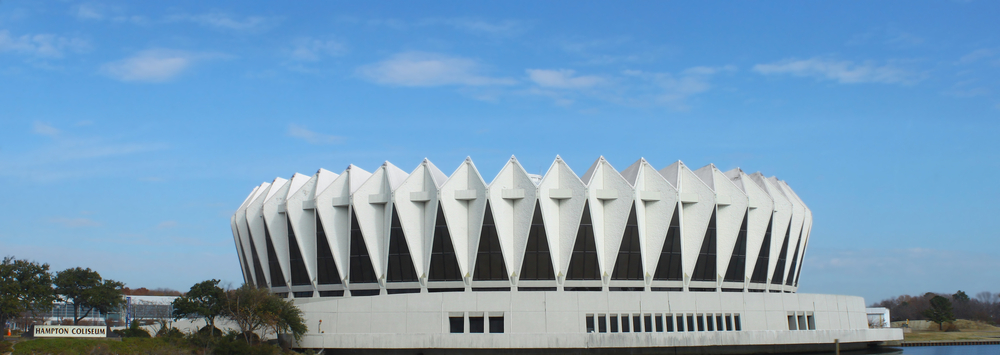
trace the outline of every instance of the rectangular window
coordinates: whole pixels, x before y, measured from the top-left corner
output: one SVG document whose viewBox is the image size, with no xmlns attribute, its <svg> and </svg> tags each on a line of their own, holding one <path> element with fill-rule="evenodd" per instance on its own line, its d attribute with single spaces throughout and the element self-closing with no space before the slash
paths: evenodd
<svg viewBox="0 0 1000 355">
<path fill-rule="evenodd" d="M 794 315 L 788 315 L 787 318 L 789 330 L 798 330 L 797 323 Z"/>
<path fill-rule="evenodd" d="M 656 332 L 662 332 L 664 331 L 663 324 L 664 319 L 662 314 L 657 314 L 656 317 L 655 321 L 656 325 Z"/>
<path fill-rule="evenodd" d="M 704 316 L 703 314 L 697 314 L 696 316 L 697 320 L 697 324 L 698 328 L 696 329 L 700 332 L 701 331 L 705 331 Z"/>
<path fill-rule="evenodd" d="M 722 331 L 727 329 L 725 327 L 724 329 L 723 318 L 722 314 L 717 314 L 716 317 L 716 325 L 717 325 L 716 329 L 719 331 Z"/>
<path fill-rule="evenodd" d="M 622 314 L 621 317 L 621 328 L 623 333 L 626 332 L 630 332 L 629 314 Z"/>
<path fill-rule="evenodd" d="M 694 325 L 695 323 L 693 314 L 688 314 L 686 318 L 687 318 L 687 324 L 685 329 L 689 332 L 694 331 L 695 327 Z"/>
<path fill-rule="evenodd" d="M 594 333 L 595 331 L 595 322 L 594 315 L 590 314 L 589 313 L 586 317 L 586 332 L 589 333 Z"/>
<path fill-rule="evenodd" d="M 635 314 L 632 316 L 633 324 L 633 332 L 641 332 L 642 330 L 642 318 L 640 314 Z"/>
<path fill-rule="evenodd" d="M 726 323 L 726 330 L 730 331 L 734 330 L 733 325 L 732 319 L 732 315 L 731 314 L 727 314 L 725 319 Z"/>
<path fill-rule="evenodd" d="M 735 330 L 737 331 L 741 331 L 741 321 L 740 316 L 739 314 L 735 314 L 734 317 L 734 322 Z"/>
<path fill-rule="evenodd" d="M 497 316 L 489 316 L 489 333 L 504 333 L 504 317 L 501 315 Z"/>
<path fill-rule="evenodd" d="M 297 292 L 293 292 L 294 299 L 295 298 L 309 298 L 313 297 L 314 293 L 314 291 L 301 291 Z"/>
<path fill-rule="evenodd" d="M 809 330 L 814 330 L 816 329 L 815 320 L 813 315 L 807 315 L 807 319 L 808 327 Z"/>
<path fill-rule="evenodd" d="M 601 333 L 606 333 L 607 331 L 607 321 L 606 316 L 602 314 L 603 315 L 599 315 L 598 320 L 598 331 Z"/>
<path fill-rule="evenodd" d="M 618 315 L 614 314 L 613 313 L 610 317 L 611 327 L 611 333 L 615 333 L 619 332 L 619 320 Z"/>
<path fill-rule="evenodd" d="M 806 323 L 805 315 L 799 315 L 797 316 L 798 320 L 798 329 L 801 330 L 807 330 L 808 328 L 807 324 Z"/>
<path fill-rule="evenodd" d="M 485 333 L 484 317 L 480 316 L 472 317 L 470 315 L 469 320 L 470 324 L 469 325 L 469 333 Z"/>
<path fill-rule="evenodd" d="M 709 331 L 713 331 L 715 330 L 714 323 L 713 315 L 712 314 L 708 314 L 706 315 L 707 329 Z"/>
<path fill-rule="evenodd" d="M 666 331 L 669 332 L 673 332 L 675 331 L 674 324 L 674 316 L 671 314 L 667 314 L 665 318 L 666 326 Z"/>
<path fill-rule="evenodd" d="M 343 290 L 337 290 L 335 291 L 319 291 L 320 295 L 320 297 L 341 297 L 345 294 Z"/>
<path fill-rule="evenodd" d="M 465 323 L 464 316 L 458 317 L 460 316 L 454 316 L 450 317 L 449 316 L 450 333 L 465 333 Z"/>
</svg>

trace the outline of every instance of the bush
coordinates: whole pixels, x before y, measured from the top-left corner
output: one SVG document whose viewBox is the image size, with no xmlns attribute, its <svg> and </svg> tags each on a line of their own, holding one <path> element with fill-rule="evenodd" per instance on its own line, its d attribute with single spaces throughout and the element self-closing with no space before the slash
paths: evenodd
<svg viewBox="0 0 1000 355">
<path fill-rule="evenodd" d="M 240 355 L 244 354 L 257 355 L 277 355 L 282 353 L 281 349 L 274 345 L 267 344 L 251 345 L 246 342 L 246 338 L 238 332 L 232 331 L 217 340 L 215 348 L 211 353 L 217 355 Z"/>
<path fill-rule="evenodd" d="M 112 333 L 120 336 L 123 338 L 150 338 L 151 336 L 148 331 L 139 327 L 138 322 L 133 321 L 129 328 L 113 331 Z"/>
<path fill-rule="evenodd" d="M 12 343 L 5 341 L 0 340 L 0 354 L 10 352 L 12 347 Z"/>
</svg>

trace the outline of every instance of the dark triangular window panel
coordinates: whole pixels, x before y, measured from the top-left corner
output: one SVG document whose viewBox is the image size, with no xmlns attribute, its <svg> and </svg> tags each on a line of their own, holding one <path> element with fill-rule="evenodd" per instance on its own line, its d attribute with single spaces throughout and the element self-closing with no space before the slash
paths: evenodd
<svg viewBox="0 0 1000 355">
<path fill-rule="evenodd" d="M 679 214 L 680 206 L 677 206 L 673 215 L 671 218 L 667 233 L 655 271 L 653 279 L 663 281 L 682 281 L 681 248 L 679 218 Z"/>
<path fill-rule="evenodd" d="M 796 243 L 796 245 L 791 262 L 789 271 L 789 275 L 787 275 L 787 280 L 785 284 L 788 286 L 792 286 L 794 284 L 798 261 L 799 247 L 800 243 Z M 800 235 L 799 239 L 801 242 L 802 232 L 800 229 Z"/>
<path fill-rule="evenodd" d="M 269 229 L 265 223 L 265 234 L 267 253 L 268 257 L 269 271 L 271 279 L 271 287 L 283 287 L 287 286 L 286 281 L 284 280 L 282 271 L 269 233 Z"/>
<path fill-rule="evenodd" d="M 352 212 L 351 221 L 350 250 L 350 258 L 349 279 L 351 283 L 377 283 L 378 279 L 373 268 L 370 256 L 366 245 L 358 222 L 356 217 Z"/>
<path fill-rule="evenodd" d="M 737 240 L 733 250 L 733 253 L 729 262 L 724 280 L 727 282 L 744 282 L 745 276 L 745 271 L 747 247 L 747 235 L 748 217 L 749 213 L 745 213 L 745 216 L 740 228 Z"/>
<path fill-rule="evenodd" d="M 552 265 L 550 252 L 539 203 L 536 201 L 533 217 L 531 224 L 521 271 L 520 280 L 555 280 L 555 276 Z"/>
<path fill-rule="evenodd" d="M 289 251 L 289 256 L 291 268 L 291 279 L 293 286 L 312 285 L 300 250 L 290 220 L 286 214 L 286 221 Z"/>
<path fill-rule="evenodd" d="M 801 270 L 805 260 L 804 257 L 807 247 L 807 241 L 803 241 L 802 254 L 802 258 L 801 258 L 803 262 L 798 265 L 798 269 L 795 275 L 794 286 L 798 287 L 799 283 L 799 279 L 801 275 Z"/>
<path fill-rule="evenodd" d="M 414 282 L 418 281 L 418 277 L 416 273 L 405 237 L 395 207 L 393 206 L 391 218 L 391 222 L 389 242 L 387 281 L 392 282 Z"/>
<path fill-rule="evenodd" d="M 633 204 L 628 218 L 622 239 L 612 276 L 612 280 L 643 280 L 642 256 L 641 252 L 638 226 L 635 206 Z"/>
<path fill-rule="evenodd" d="M 598 257 L 593 227 L 589 209 L 589 202 L 585 202 L 584 209 L 570 261 L 566 278 L 568 280 L 601 280 L 598 262 Z"/>
<path fill-rule="evenodd" d="M 462 281 L 462 276 L 443 212 L 440 206 L 438 208 L 433 238 L 431 259 L 430 260 L 429 281 Z"/>
<path fill-rule="evenodd" d="M 781 249 L 778 256 L 777 265 L 775 270 L 772 276 L 771 284 L 781 285 L 784 280 L 784 271 L 786 260 L 786 254 L 788 250 L 788 246 L 790 237 L 791 228 L 791 224 L 789 223 L 788 229 L 786 232 L 782 245 Z"/>
<path fill-rule="evenodd" d="M 474 275 L 474 281 L 502 281 L 509 280 L 498 235 L 490 205 L 487 202 L 479 244 Z"/>
<path fill-rule="evenodd" d="M 247 225 L 247 230 L 250 235 L 248 239 L 250 243 L 251 249 L 252 259 L 254 267 L 254 276 L 257 280 L 254 284 L 258 287 L 262 287 L 266 286 L 266 280 L 264 272 L 258 255 L 257 250 L 253 241 L 252 233 L 249 232 L 249 225 Z"/>
<path fill-rule="evenodd" d="M 703 240 L 701 248 L 693 273 L 691 281 L 717 281 L 717 276 L 716 272 L 717 268 L 717 249 L 716 212 L 713 212 Z"/>
<path fill-rule="evenodd" d="M 773 218 L 773 214 L 772 217 L 769 221 L 765 234 L 754 268 L 751 278 L 751 282 L 756 283 L 767 283 L 766 275 L 769 262 L 769 258 L 771 246 Z"/>
<path fill-rule="evenodd" d="M 341 279 L 340 274 L 336 266 L 325 230 L 321 220 L 317 212 L 316 221 L 317 260 L 317 284 L 324 285 L 337 284 L 341 284 Z"/>
<path fill-rule="evenodd" d="M 245 259 L 244 259 L 242 263 L 244 275 L 245 283 L 249 285 L 254 286 L 253 277 L 251 273 L 250 269 Z"/>
</svg>

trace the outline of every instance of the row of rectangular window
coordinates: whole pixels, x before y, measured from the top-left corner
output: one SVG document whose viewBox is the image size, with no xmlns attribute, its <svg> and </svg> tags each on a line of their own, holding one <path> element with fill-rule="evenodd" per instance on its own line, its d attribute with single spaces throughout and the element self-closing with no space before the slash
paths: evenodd
<svg viewBox="0 0 1000 355">
<path fill-rule="evenodd" d="M 475 313 L 470 313 L 467 318 L 465 313 L 450 313 L 448 318 L 449 322 L 450 333 L 466 333 L 466 317 L 468 320 L 468 333 L 504 333 L 504 317 L 503 313 L 488 313 L 479 312 Z"/>
<path fill-rule="evenodd" d="M 553 292 L 557 291 L 557 287 L 518 287 L 516 291 L 523 292 Z M 362 289 L 350 291 L 352 296 L 375 296 L 381 294 L 380 289 Z M 318 297 L 342 297 L 346 294 L 344 290 L 334 290 L 330 291 L 319 291 Z M 641 292 L 645 289 L 641 287 L 609 287 L 609 291 L 616 292 Z M 603 287 L 566 287 L 563 291 L 585 291 L 598 292 L 603 291 Z M 472 291 L 476 292 L 487 291 L 511 291 L 511 287 L 473 287 Z M 416 293 L 420 293 L 420 289 L 410 288 L 406 289 L 386 289 L 386 294 Z M 447 292 L 464 292 L 466 288 L 428 288 L 428 292 L 432 293 Z M 315 291 L 298 291 L 292 292 L 293 298 L 310 298 L 318 294 Z M 652 287 L 650 291 L 659 292 L 683 292 L 683 288 L 678 287 L 674 288 Z M 712 289 L 690 288 L 689 292 L 716 292 L 718 289 Z M 743 292 L 743 289 L 729 289 L 723 288 L 721 292 Z M 288 298 L 289 292 L 279 292 L 275 294 L 283 298 Z M 765 292 L 762 290 L 756 290 L 750 289 L 749 292 Z M 782 291 L 771 291 L 779 294 Z M 788 290 L 783 293 L 793 293 Z"/>
<path fill-rule="evenodd" d="M 648 313 L 644 314 L 586 314 L 586 327 L 588 333 L 649 332 L 683 332 L 706 331 L 742 331 L 740 314 L 668 314 L 657 313 L 653 314 Z"/>
<path fill-rule="evenodd" d="M 810 312 L 790 312 L 787 317 L 788 320 L 789 330 L 816 330 L 814 315 Z"/>
</svg>

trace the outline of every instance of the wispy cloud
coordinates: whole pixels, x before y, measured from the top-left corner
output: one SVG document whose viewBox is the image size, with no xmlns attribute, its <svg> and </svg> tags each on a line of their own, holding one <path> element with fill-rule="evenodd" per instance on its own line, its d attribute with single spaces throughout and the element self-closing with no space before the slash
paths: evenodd
<svg viewBox="0 0 1000 355">
<path fill-rule="evenodd" d="M 217 58 L 222 56 L 215 54 L 195 53 L 183 51 L 160 49 L 150 49 L 120 60 L 108 63 L 102 66 L 101 71 L 105 74 L 120 81 L 131 82 L 164 82 L 173 79 L 187 70 L 198 61 L 213 58 Z"/>
<path fill-rule="evenodd" d="M 277 25 L 281 21 L 280 18 L 259 16 L 238 16 L 222 13 L 206 13 L 204 14 L 180 14 L 168 16 L 165 20 L 167 22 L 188 22 L 197 24 L 208 27 L 227 30 L 256 32 L 269 29 Z"/>
<path fill-rule="evenodd" d="M 10 34 L 9 30 L 0 30 L 0 53 L 6 52 L 10 52 L 37 57 L 46 58 L 58 58 L 62 57 L 66 51 L 82 52 L 90 49 L 88 41 L 75 37 L 67 37 L 50 34 L 35 34 L 15 36 Z"/>
<path fill-rule="evenodd" d="M 737 71 L 737 67 L 730 65 L 718 67 L 706 66 L 691 67 L 678 73 L 648 72 L 632 70 L 623 71 L 624 75 L 640 79 L 657 88 L 651 91 L 652 102 L 680 110 L 685 110 L 689 108 L 688 99 L 693 96 L 707 92 L 712 88 L 711 78 L 720 73 Z"/>
<path fill-rule="evenodd" d="M 37 134 L 50 136 L 54 136 L 58 135 L 61 131 L 48 124 L 36 121 L 33 125 L 33 132 Z"/>
<path fill-rule="evenodd" d="M 772 63 L 754 65 L 753 70 L 758 73 L 765 75 L 790 75 L 800 77 L 811 77 L 823 80 L 829 80 L 845 84 L 868 83 L 878 83 L 911 85 L 923 79 L 924 75 L 901 68 L 891 64 L 878 65 L 871 61 L 859 63 L 843 60 L 836 60 L 828 58 L 815 57 L 808 59 L 787 59 Z"/>
<path fill-rule="evenodd" d="M 407 52 L 397 54 L 385 60 L 358 68 L 357 72 L 363 77 L 373 82 L 386 85 L 419 87 L 452 85 L 471 86 L 506 85 L 516 84 L 516 80 L 509 78 L 487 76 L 482 74 L 483 69 L 481 64 L 472 59 L 422 52 Z"/>
<path fill-rule="evenodd" d="M 962 65 L 975 63 L 987 59 L 992 59 L 997 56 L 998 53 L 1000 53 L 997 49 L 989 48 L 982 48 L 971 52 L 961 57 L 957 62 L 957 64 L 962 64 Z M 1000 64 L 1000 61 L 996 61 L 992 64 Z"/>
<path fill-rule="evenodd" d="M 288 136 L 301 139 L 311 144 L 323 145 L 330 144 L 336 144 L 343 143 L 345 139 L 344 137 L 319 133 L 295 124 L 290 124 L 287 132 Z"/>
<path fill-rule="evenodd" d="M 346 45 L 341 41 L 334 39 L 330 39 L 310 38 L 309 37 L 296 39 L 293 43 L 290 53 L 290 57 L 295 60 L 304 61 L 318 61 L 325 57 L 334 57 L 344 55 L 347 51 Z"/>
<path fill-rule="evenodd" d="M 549 88 L 572 89 L 579 89 L 590 88 L 605 82 L 605 79 L 599 76 L 589 75 L 580 76 L 576 75 L 574 70 L 566 69 L 546 70 L 548 69 L 527 69 L 526 71 L 531 81 L 542 87 Z"/>
<path fill-rule="evenodd" d="M 175 227 L 179 224 L 177 222 L 172 220 L 167 220 L 169 221 L 164 221 L 160 223 L 155 227 L 158 229 L 166 229 Z"/>
<path fill-rule="evenodd" d="M 505 20 L 494 22 L 473 18 L 451 18 L 449 19 L 426 19 L 419 22 L 423 25 L 444 25 L 452 27 L 456 29 L 472 33 L 489 35 L 494 36 L 514 36 L 525 32 L 529 29 L 526 24 L 520 21 L 510 20 Z"/>
<path fill-rule="evenodd" d="M 88 227 L 98 227 L 102 225 L 102 224 L 96 221 L 86 218 L 70 218 L 58 217 L 56 218 L 51 218 L 49 222 L 61 225 L 65 227 L 73 228 Z"/>
</svg>

